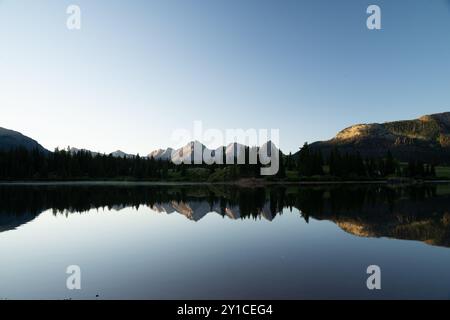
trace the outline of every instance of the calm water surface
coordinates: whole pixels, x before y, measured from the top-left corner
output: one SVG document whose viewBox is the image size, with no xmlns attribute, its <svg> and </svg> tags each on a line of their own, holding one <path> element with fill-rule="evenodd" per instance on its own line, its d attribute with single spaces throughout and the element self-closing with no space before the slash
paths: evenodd
<svg viewBox="0 0 450 320">
<path fill-rule="evenodd" d="M 30 298 L 61 299 L 249 299 L 369 298 L 450 298 L 450 186 L 444 185 L 408 188 L 371 186 L 297 187 L 292 186 L 249 189 L 226 186 L 202 186 L 69 185 L 9 186 L 0 186 L 0 299 Z M 70 265 L 79 265 L 82 273 L 82 289 L 70 291 L 66 287 L 66 268 Z M 368 291 L 366 267 L 377 264 L 381 269 L 382 290 Z"/>
</svg>

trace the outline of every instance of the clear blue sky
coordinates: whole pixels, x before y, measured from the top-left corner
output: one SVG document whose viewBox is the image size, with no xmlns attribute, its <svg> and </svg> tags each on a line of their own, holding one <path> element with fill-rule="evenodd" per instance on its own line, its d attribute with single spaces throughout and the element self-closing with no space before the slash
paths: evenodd
<svg viewBox="0 0 450 320">
<path fill-rule="evenodd" d="M 28 0 L 0 0 L 0 126 L 20 131 L 36 139 L 49 149 L 70 145 L 105 152 L 121 149 L 127 152 L 145 154 L 156 148 L 170 146 L 172 130 L 179 128 L 192 128 L 193 120 L 202 120 L 206 128 L 280 128 L 280 141 L 283 152 L 296 151 L 303 142 L 327 139 L 350 124 L 413 118 L 426 114 L 450 110 L 450 2 L 446 0 L 365 1 L 361 0 L 330 1 L 272 0 L 149 0 L 145 1 L 93 0 Z M 69 4 L 78 4 L 82 11 L 82 30 L 69 32 L 66 27 L 66 9 Z M 371 31 L 366 28 L 366 8 L 371 4 L 380 5 L 382 12 L 382 31 Z"/>
</svg>

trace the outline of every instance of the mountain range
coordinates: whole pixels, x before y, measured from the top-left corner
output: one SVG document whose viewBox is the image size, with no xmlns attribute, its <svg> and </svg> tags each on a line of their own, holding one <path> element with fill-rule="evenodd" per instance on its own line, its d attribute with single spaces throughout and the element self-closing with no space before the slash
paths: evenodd
<svg viewBox="0 0 450 320">
<path fill-rule="evenodd" d="M 202 152 L 206 152 L 214 156 L 223 152 L 225 148 L 226 161 L 231 162 L 235 158 L 239 159 L 245 156 L 246 145 L 238 143 L 231 143 L 224 147 L 220 147 L 215 149 L 208 149 L 205 145 L 198 141 L 193 141 L 178 149 L 174 149 L 170 148 L 166 149 L 159 149 L 150 153 L 147 157 L 157 160 L 170 160 L 174 162 L 189 161 L 194 162 L 194 150 L 201 150 Z M 269 155 L 273 152 L 278 152 L 278 148 L 270 140 L 259 147 L 249 147 L 249 152 L 258 152 L 262 148 L 265 150 L 269 150 Z"/>
<path fill-rule="evenodd" d="M 165 161 L 170 160 L 175 163 L 185 161 L 189 161 L 194 163 L 194 151 L 199 150 L 202 152 L 208 152 L 213 156 L 220 153 L 225 148 L 226 160 L 231 162 L 234 158 L 238 159 L 246 154 L 245 153 L 246 145 L 238 143 L 231 143 L 225 147 L 222 147 L 214 149 L 208 149 L 205 145 L 198 141 L 193 141 L 180 148 L 176 149 L 171 148 L 163 149 L 158 149 L 151 152 L 143 158 L 152 158 L 158 161 L 160 160 Z M 270 140 L 259 147 L 250 147 L 250 151 L 258 152 L 262 148 L 268 148 L 265 150 L 270 150 L 269 155 L 273 152 L 278 152 L 278 148 Z M 123 151 L 118 150 L 109 154 L 115 157 L 122 157 L 131 158 L 138 156 L 136 155 L 124 153 Z M 84 149 L 70 148 L 70 152 L 74 154 L 80 151 L 89 152 L 94 156 L 100 153 Z"/>
<path fill-rule="evenodd" d="M 135 155 L 129 154 L 124 152 L 120 150 L 118 150 L 108 154 L 114 157 L 121 158 L 131 158 L 135 157 Z M 75 154 L 81 151 L 90 153 L 93 156 L 95 156 L 102 153 L 98 152 L 96 152 L 85 149 L 80 149 L 72 147 L 72 148 L 68 149 L 71 154 Z"/>
<path fill-rule="evenodd" d="M 358 152 L 364 157 L 384 157 L 389 150 L 398 160 L 405 161 L 412 159 L 427 161 L 450 162 L 450 112 L 422 116 L 417 119 L 381 123 L 359 124 L 351 126 L 341 131 L 332 139 L 325 141 L 320 141 L 310 144 L 311 149 L 321 151 L 325 156 L 336 148 L 342 153 L 354 153 Z M 0 151 L 20 147 L 30 150 L 37 149 L 44 152 L 49 152 L 35 140 L 12 130 L 0 128 Z M 165 160 L 179 161 L 184 159 L 193 160 L 193 149 L 204 150 L 208 148 L 199 141 L 193 141 L 178 149 L 167 148 L 155 150 L 149 153 L 146 157 L 158 160 Z M 233 151 L 237 158 L 245 154 L 245 145 L 237 143 L 231 143 L 225 147 L 227 160 L 232 157 Z M 135 158 L 135 155 L 118 150 L 109 154 L 115 157 Z M 276 146 L 269 141 L 261 146 L 277 151 Z M 81 150 L 90 152 L 94 155 L 99 153 L 83 149 L 71 148 L 70 152 L 75 153 Z M 216 154 L 222 148 L 218 148 L 214 150 L 210 150 L 212 155 Z M 257 147 L 251 147 L 250 150 L 258 150 Z M 294 156 L 298 156 L 297 152 Z"/>
</svg>

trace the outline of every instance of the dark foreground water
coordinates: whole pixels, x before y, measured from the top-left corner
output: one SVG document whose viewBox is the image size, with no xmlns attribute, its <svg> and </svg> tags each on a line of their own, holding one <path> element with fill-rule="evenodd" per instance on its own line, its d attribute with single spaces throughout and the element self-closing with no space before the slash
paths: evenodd
<svg viewBox="0 0 450 320">
<path fill-rule="evenodd" d="M 450 187 L 446 185 L 402 188 L 371 186 L 299 187 L 276 187 L 256 189 L 246 189 L 227 186 L 170 186 L 102 185 L 42 186 L 0 186 L 0 299 L 29 298 L 62 299 L 224 299 L 370 298 L 450 298 Z M 68 290 L 66 269 L 71 264 L 81 268 L 81 290 Z M 381 290 L 367 290 L 368 265 L 378 265 L 381 269 Z"/>
</svg>

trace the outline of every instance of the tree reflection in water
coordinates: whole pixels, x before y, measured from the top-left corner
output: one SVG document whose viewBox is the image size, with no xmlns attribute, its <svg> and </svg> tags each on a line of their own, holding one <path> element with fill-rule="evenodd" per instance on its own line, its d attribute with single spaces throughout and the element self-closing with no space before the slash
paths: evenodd
<svg viewBox="0 0 450 320">
<path fill-rule="evenodd" d="M 439 246 L 450 247 L 450 188 L 446 185 L 430 185 L 399 187 L 372 185 L 340 185 L 324 187 L 296 186 L 284 186 L 280 185 L 261 188 L 244 188 L 227 185 L 189 186 L 163 186 L 119 185 L 5 185 L 0 187 L 0 232 L 13 229 L 32 220 L 42 212 L 52 208 L 55 215 L 85 212 L 101 208 L 112 210 L 129 207 L 136 208 L 146 206 L 155 211 L 169 213 L 177 212 L 194 221 L 200 221 L 205 215 L 215 213 L 233 219 L 266 219 L 271 221 L 282 213 L 297 214 L 307 221 L 311 219 L 332 221 L 345 231 L 358 236 L 369 237 L 386 237 L 409 240 L 416 240 Z"/>
</svg>

